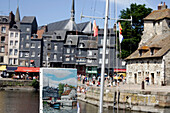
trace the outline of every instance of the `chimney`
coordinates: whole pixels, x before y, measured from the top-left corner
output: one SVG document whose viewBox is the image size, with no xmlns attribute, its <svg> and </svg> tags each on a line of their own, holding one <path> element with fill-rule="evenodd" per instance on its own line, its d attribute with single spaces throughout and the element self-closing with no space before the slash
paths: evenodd
<svg viewBox="0 0 170 113">
<path fill-rule="evenodd" d="M 166 6 L 165 1 L 163 5 L 162 6 L 162 1 L 161 4 L 158 5 L 158 10 L 168 9 L 167 8 L 167 4 Z"/>
</svg>

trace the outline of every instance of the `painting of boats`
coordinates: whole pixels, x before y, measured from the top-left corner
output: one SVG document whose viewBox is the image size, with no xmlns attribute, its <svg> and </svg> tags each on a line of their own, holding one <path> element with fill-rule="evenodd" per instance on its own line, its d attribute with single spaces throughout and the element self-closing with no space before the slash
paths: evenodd
<svg viewBox="0 0 170 113">
<path fill-rule="evenodd" d="M 56 68 L 43 68 L 41 69 L 40 70 L 41 74 L 40 83 L 40 113 L 49 113 L 53 112 L 60 113 L 60 111 L 67 110 L 71 110 L 75 112 L 77 112 L 77 93 L 76 89 L 77 85 L 77 71 L 76 69 Z"/>
</svg>

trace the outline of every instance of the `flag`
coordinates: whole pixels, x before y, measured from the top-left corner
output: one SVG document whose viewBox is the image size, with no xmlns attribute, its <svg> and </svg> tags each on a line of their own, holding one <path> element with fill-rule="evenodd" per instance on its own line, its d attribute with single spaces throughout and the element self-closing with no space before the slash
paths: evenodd
<svg viewBox="0 0 170 113">
<path fill-rule="evenodd" d="M 95 19 L 93 22 L 93 25 L 94 37 L 98 36 L 98 30 Z"/>
<path fill-rule="evenodd" d="M 122 28 L 120 22 L 118 22 L 119 26 L 119 42 L 121 43 L 123 41 Z"/>
</svg>

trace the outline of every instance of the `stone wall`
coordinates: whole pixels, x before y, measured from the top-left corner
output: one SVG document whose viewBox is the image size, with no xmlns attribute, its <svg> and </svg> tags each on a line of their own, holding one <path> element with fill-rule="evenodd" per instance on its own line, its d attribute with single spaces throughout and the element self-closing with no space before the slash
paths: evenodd
<svg viewBox="0 0 170 113">
<path fill-rule="evenodd" d="M 167 53 L 163 58 L 165 62 L 165 66 L 164 64 L 165 70 L 164 69 L 165 72 L 165 80 L 167 85 L 170 85 L 170 51 L 167 52 Z"/>
<path fill-rule="evenodd" d="M 154 58 L 156 59 L 151 59 L 135 60 L 129 60 L 127 63 L 127 69 L 126 73 L 127 77 L 127 83 L 137 84 L 141 84 L 144 79 L 145 82 L 145 78 L 148 77 L 149 77 L 149 82 L 150 84 L 154 84 L 161 85 L 161 83 L 164 79 L 163 72 L 164 74 L 163 70 L 163 66 L 162 59 L 160 58 Z"/>
<path fill-rule="evenodd" d="M 104 92 L 103 102 L 103 106 L 107 108 L 119 107 L 121 109 L 128 109 L 137 111 L 154 112 L 163 112 L 163 108 L 168 107 L 170 107 L 170 93 L 155 92 L 145 91 L 135 91 L 123 90 L 125 91 L 118 90 L 118 92 L 117 92 L 112 89 L 105 89 Z M 100 88 L 96 88 L 92 87 L 86 92 L 88 93 L 84 94 L 78 93 L 78 100 L 80 100 L 94 105 L 99 106 L 100 90 Z M 116 103 L 119 102 L 119 104 Z M 118 95 L 120 96 L 117 96 Z"/>
</svg>

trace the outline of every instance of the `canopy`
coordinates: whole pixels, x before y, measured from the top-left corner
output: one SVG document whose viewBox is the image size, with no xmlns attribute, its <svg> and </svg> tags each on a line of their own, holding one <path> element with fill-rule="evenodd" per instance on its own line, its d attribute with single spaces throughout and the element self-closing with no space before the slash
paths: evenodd
<svg viewBox="0 0 170 113">
<path fill-rule="evenodd" d="M 6 65 L 0 65 L 0 71 L 5 71 L 6 69 Z"/>
<path fill-rule="evenodd" d="M 16 68 L 18 67 L 7 67 L 7 72 L 13 72 L 18 69 Z"/>
<path fill-rule="evenodd" d="M 38 67 L 34 68 L 36 67 L 18 67 L 16 71 L 15 69 L 15 72 L 39 72 L 40 68 Z"/>
<path fill-rule="evenodd" d="M 126 72 L 126 69 L 114 69 L 114 72 Z"/>
</svg>

